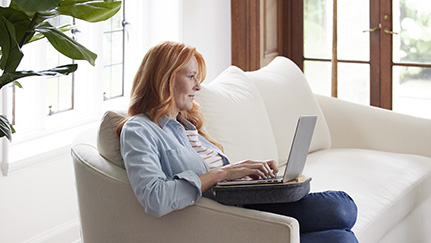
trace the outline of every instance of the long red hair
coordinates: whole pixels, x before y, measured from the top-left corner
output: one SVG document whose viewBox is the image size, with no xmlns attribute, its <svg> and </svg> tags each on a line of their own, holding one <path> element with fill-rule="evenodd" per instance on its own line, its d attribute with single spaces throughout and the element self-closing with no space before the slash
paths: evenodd
<svg viewBox="0 0 431 243">
<path fill-rule="evenodd" d="M 165 115 L 169 115 L 175 108 L 175 104 L 173 92 L 174 83 L 176 75 L 180 70 L 186 66 L 193 56 L 196 58 L 198 65 L 197 79 L 201 82 L 205 79 L 206 73 L 206 67 L 205 62 L 201 54 L 195 48 L 182 43 L 166 41 L 159 44 L 153 47 L 146 53 L 136 74 L 132 85 L 131 98 L 128 113 L 128 117 L 118 126 L 117 133 L 120 134 L 124 123 L 132 116 L 144 113 L 149 115 L 150 119 L 157 124 L 160 117 Z M 199 110 L 199 105 L 193 101 L 193 106 L 191 110 L 179 112 L 181 116 L 191 122 L 197 129 L 199 133 L 209 141 L 221 149 L 223 148 L 218 142 L 211 138 L 203 131 L 204 119 L 203 115 Z"/>
</svg>

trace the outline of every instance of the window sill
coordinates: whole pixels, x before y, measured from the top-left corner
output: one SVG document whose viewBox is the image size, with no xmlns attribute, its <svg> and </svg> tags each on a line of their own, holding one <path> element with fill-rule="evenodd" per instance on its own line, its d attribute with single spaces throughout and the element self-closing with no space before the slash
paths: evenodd
<svg viewBox="0 0 431 243">
<path fill-rule="evenodd" d="M 96 121 L 87 123 L 86 124 L 65 130 L 52 134 L 35 139 L 8 146 L 8 153 L 9 155 L 7 160 L 2 162 L 1 167 L 4 175 L 7 176 L 15 174 L 27 169 L 53 160 L 57 158 L 63 157 L 67 154 L 70 154 L 70 149 L 73 142 L 77 135 L 91 128 L 96 129 L 100 121 Z"/>
</svg>

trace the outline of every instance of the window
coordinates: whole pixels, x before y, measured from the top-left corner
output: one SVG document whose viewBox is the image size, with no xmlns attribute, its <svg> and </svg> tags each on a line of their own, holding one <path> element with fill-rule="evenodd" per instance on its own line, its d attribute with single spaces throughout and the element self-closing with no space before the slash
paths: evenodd
<svg viewBox="0 0 431 243">
<path fill-rule="evenodd" d="M 373 105 L 416 116 L 431 118 L 431 60 L 428 42 L 431 31 L 428 27 L 431 22 L 429 7 L 424 6 L 423 1 L 417 0 L 371 1 L 337 1 L 337 29 L 335 27 L 337 52 L 335 64 L 331 60 L 333 56 L 333 0 L 304 0 L 304 18 L 303 22 L 304 30 L 304 72 L 312 87 L 314 92 L 327 95 L 331 95 L 360 104 Z M 333 65 L 338 66 L 336 76 L 331 72 Z M 334 95 L 333 89 L 337 91 Z"/>
<path fill-rule="evenodd" d="M 47 108 L 46 114 L 50 116 L 55 114 L 61 112 L 69 111 L 74 109 L 74 73 L 66 76 L 48 77 L 46 79 L 46 100 Z M 49 67 L 54 67 L 67 64 L 74 63 L 74 61 L 57 52 L 53 47 L 48 45 L 47 50 L 47 56 L 52 57 L 47 60 Z M 66 16 L 59 16 L 51 21 L 52 26 L 57 26 L 72 25 L 76 21 L 70 17 Z M 68 33 L 72 38 L 77 39 L 71 35 L 73 35 L 73 31 Z M 15 110 L 15 107 L 11 108 Z"/>
<path fill-rule="evenodd" d="M 124 63 L 126 42 L 124 38 L 127 29 L 122 25 L 126 22 L 125 1 L 123 0 L 123 8 L 112 18 L 108 21 L 97 23 L 90 23 L 66 16 L 62 16 L 52 19 L 51 24 L 55 26 L 72 25 L 72 31 L 65 32 L 70 36 L 92 51 L 98 54 L 96 65 L 92 66 L 85 61 L 71 60 L 58 52 L 44 39 L 23 46 L 24 57 L 17 70 L 42 70 L 65 64 L 78 63 L 78 70 L 72 74 L 52 77 L 48 76 L 24 78 L 19 80 L 23 87 L 22 89 L 15 86 L 7 86 L 7 113 L 17 132 L 13 135 L 13 139 L 10 145 L 10 156 L 9 160 L 14 161 L 20 160 L 30 155 L 34 142 L 41 144 L 39 140 L 51 135 L 64 132 L 75 127 L 90 123 L 99 121 L 105 109 L 110 109 L 113 102 L 118 107 L 127 107 L 127 99 L 124 95 L 125 91 L 124 78 L 125 68 Z M 51 146 L 63 146 L 69 144 L 75 134 L 70 138 L 61 139 L 60 143 L 54 139 L 45 139 L 46 150 Z"/>
<path fill-rule="evenodd" d="M 97 125 L 105 110 L 128 109 L 128 96 L 134 75 L 144 55 L 151 46 L 163 40 L 181 41 L 181 1 L 163 0 L 150 0 L 146 1 L 132 0 L 123 1 L 123 8 L 111 20 L 99 23 L 90 23 L 76 19 L 56 19 L 56 24 L 73 23 L 73 33 L 68 33 L 80 43 L 98 55 L 95 67 L 84 61 L 68 59 L 52 49 L 45 39 L 23 46 L 25 56 L 17 70 L 44 70 L 58 65 L 74 62 L 78 64 L 78 69 L 73 75 L 53 77 L 33 77 L 20 79 L 23 89 L 17 87 L 9 86 L 3 89 L 4 112 L 15 125 L 16 132 L 11 143 L 7 142 L 2 167 L 6 172 L 15 168 L 21 168 L 24 163 L 34 164 L 32 157 L 41 154 L 67 150 L 75 137 L 85 129 Z M 2 6 L 9 6 L 4 1 Z M 170 9 L 164 8 L 169 3 Z"/>
<path fill-rule="evenodd" d="M 127 22 L 124 17 L 125 10 L 124 6 L 121 12 L 121 9 L 115 16 L 104 23 L 103 46 L 104 63 L 103 72 L 103 99 L 106 100 L 124 96 L 124 54 L 125 30 L 124 28 Z"/>
</svg>

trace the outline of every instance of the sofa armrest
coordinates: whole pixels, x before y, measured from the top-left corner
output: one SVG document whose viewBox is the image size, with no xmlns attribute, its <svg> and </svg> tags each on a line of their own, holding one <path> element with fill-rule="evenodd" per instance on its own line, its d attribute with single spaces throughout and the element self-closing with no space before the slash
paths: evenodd
<svg viewBox="0 0 431 243">
<path fill-rule="evenodd" d="M 360 105 L 325 96 L 315 95 L 322 109 L 330 131 L 332 143 L 332 148 L 353 148 L 370 149 L 391 152 L 415 154 L 431 157 L 431 120 L 401 114 L 391 111 L 373 107 Z"/>
<path fill-rule="evenodd" d="M 275 214 L 236 207 L 223 205 L 206 198 L 201 198 L 196 205 L 174 212 L 159 218 L 146 214 L 136 198 L 128 181 L 126 171 L 122 168 L 110 163 L 100 156 L 94 147 L 86 144 L 77 144 L 72 147 L 72 152 L 76 181 L 83 238 L 84 242 L 204 242 L 256 242 L 263 241 L 288 243 L 287 242 L 299 243 L 299 225 L 296 219 Z"/>
</svg>

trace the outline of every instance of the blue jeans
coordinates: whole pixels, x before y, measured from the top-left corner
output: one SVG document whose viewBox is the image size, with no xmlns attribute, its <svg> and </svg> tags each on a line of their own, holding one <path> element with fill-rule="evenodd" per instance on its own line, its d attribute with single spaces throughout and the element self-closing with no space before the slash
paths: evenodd
<svg viewBox="0 0 431 243">
<path fill-rule="evenodd" d="M 300 200 L 296 202 L 286 203 L 260 204 L 254 204 L 244 205 L 245 208 L 253 209 L 289 216 L 297 219 L 300 225 L 300 239 L 301 243 L 312 242 L 329 242 L 334 243 L 341 242 L 343 243 L 358 242 L 354 234 L 351 230 L 356 221 L 357 215 L 357 208 L 354 202 L 350 196 L 344 192 L 338 191 L 325 191 L 327 192 L 311 193 Z"/>
</svg>

